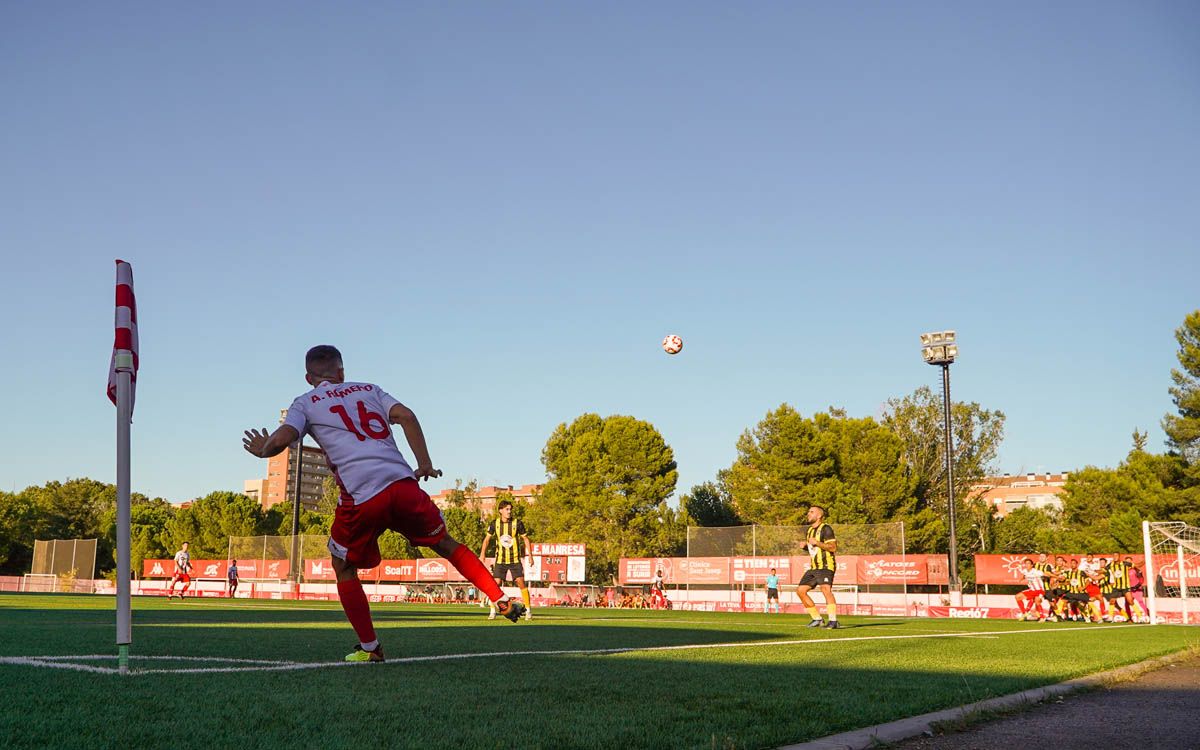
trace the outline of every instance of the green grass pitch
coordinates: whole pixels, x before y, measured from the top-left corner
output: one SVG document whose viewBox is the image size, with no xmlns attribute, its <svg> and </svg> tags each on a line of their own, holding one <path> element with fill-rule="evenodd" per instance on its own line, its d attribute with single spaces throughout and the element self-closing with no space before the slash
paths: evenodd
<svg viewBox="0 0 1200 750">
<path fill-rule="evenodd" d="M 1018 623 L 1009 621 L 846 617 L 840 631 L 806 629 L 807 616 L 555 609 L 536 610 L 533 622 L 486 621 L 486 610 L 471 606 L 372 605 L 388 663 L 342 665 L 356 640 L 337 603 L 199 599 L 188 601 L 134 598 L 133 675 L 111 673 L 115 665 L 113 599 L 98 596 L 0 595 L 0 676 L 7 688 L 0 714 L 0 735 L 6 748 L 88 747 L 253 748 L 304 747 L 358 750 L 375 747 L 480 748 L 760 748 L 777 746 L 1043 685 L 1198 645 L 1200 630 L 1185 627 Z"/>
</svg>

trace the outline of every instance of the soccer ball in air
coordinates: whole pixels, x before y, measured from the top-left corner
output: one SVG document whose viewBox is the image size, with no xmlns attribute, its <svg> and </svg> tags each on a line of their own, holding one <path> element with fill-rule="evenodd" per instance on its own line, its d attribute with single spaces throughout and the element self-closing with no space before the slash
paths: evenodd
<svg viewBox="0 0 1200 750">
<path fill-rule="evenodd" d="M 677 354 L 682 350 L 683 344 L 682 338 L 680 336 L 672 334 L 665 337 L 662 343 L 662 348 L 669 354 L 673 355 Z"/>
</svg>

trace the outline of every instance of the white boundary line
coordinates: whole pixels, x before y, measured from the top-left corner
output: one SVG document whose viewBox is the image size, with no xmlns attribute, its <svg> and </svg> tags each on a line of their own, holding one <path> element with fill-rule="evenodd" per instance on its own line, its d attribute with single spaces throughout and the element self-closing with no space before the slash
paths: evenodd
<svg viewBox="0 0 1200 750">
<path fill-rule="evenodd" d="M 390 659 L 383 664 L 399 664 L 501 657 L 587 655 L 609 655 L 630 653 L 739 648 L 756 648 L 846 642 L 951 638 L 1001 637 L 1006 635 L 1059 634 L 1106 631 L 1140 626 L 1133 624 L 1121 625 L 1097 625 L 1065 629 L 1044 629 L 938 633 L 934 634 L 819 638 L 740 642 L 589 649 L 535 650 L 426 655 Z M 129 675 L 293 671 L 354 666 L 355 662 L 302 662 L 241 659 L 217 657 L 143 656 L 130 656 L 132 661 L 151 660 L 241 664 L 245 666 L 213 667 L 194 667 L 179 669 L 131 669 Z M 35 666 L 110 674 L 117 673 L 118 669 L 69 663 L 72 659 L 85 661 L 115 659 L 113 655 L 86 655 L 82 656 L 55 655 L 51 656 L 0 657 L 0 664 Z"/>
</svg>

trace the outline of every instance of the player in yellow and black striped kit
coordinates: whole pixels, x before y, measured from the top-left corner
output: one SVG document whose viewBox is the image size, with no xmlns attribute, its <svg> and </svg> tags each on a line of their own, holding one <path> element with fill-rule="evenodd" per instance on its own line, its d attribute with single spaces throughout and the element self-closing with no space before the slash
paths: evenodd
<svg viewBox="0 0 1200 750">
<path fill-rule="evenodd" d="M 525 605 L 525 620 L 531 620 L 530 595 L 526 584 L 521 552 L 521 545 L 523 541 L 525 556 L 530 556 L 530 543 L 523 521 L 512 519 L 512 502 L 505 499 L 498 504 L 498 516 L 489 525 L 482 543 L 480 558 L 485 559 L 491 539 L 496 538 L 496 557 L 492 572 L 499 585 L 503 586 L 510 577 L 520 590 L 521 597 Z M 494 619 L 497 611 L 493 605 L 488 619 Z"/>
<path fill-rule="evenodd" d="M 807 520 L 810 526 L 807 532 L 807 547 L 811 558 L 810 567 L 799 582 L 798 594 L 804 607 L 813 619 L 807 627 L 820 627 L 824 625 L 830 628 L 838 628 L 836 601 L 833 594 L 832 587 L 837 568 L 836 559 L 837 541 L 832 527 L 824 521 L 826 513 L 824 508 L 818 505 L 812 505 L 808 511 Z M 815 587 L 819 588 L 825 600 L 828 623 L 822 620 L 820 613 L 808 592 Z"/>
</svg>

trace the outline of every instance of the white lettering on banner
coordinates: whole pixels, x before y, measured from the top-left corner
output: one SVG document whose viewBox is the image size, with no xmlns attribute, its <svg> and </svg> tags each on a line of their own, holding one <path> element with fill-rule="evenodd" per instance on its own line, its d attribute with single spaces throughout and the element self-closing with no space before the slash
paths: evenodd
<svg viewBox="0 0 1200 750">
<path fill-rule="evenodd" d="M 869 578 L 880 578 L 886 576 L 900 576 L 906 578 L 918 578 L 922 576 L 922 571 L 917 567 L 918 563 L 914 561 L 890 561 L 881 560 L 877 561 L 869 561 L 866 565 L 865 576 Z"/>
<path fill-rule="evenodd" d="M 323 561 L 310 561 L 310 575 L 317 576 L 322 576 L 326 574 L 325 565 Z M 332 573 L 332 570 L 328 571 Z"/>
<path fill-rule="evenodd" d="M 411 575 L 413 571 L 414 566 L 410 565 L 393 566 L 389 565 L 384 565 L 384 575 Z"/>
<path fill-rule="evenodd" d="M 531 554 L 537 556 L 541 555 L 548 556 L 582 556 L 586 555 L 586 545 L 574 543 L 534 543 L 530 545 L 531 547 Z"/>
<path fill-rule="evenodd" d="M 949 610 L 949 617 L 956 618 L 982 619 L 988 617 L 989 608 L 963 608 L 951 607 Z"/>
<path fill-rule="evenodd" d="M 273 562 L 268 565 L 267 572 L 267 577 L 272 578 L 278 576 L 279 563 Z"/>
<path fill-rule="evenodd" d="M 156 562 L 151 570 L 151 575 L 164 575 L 164 571 L 161 563 Z"/>
</svg>

